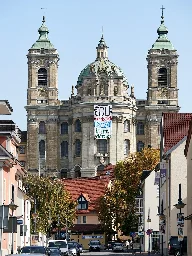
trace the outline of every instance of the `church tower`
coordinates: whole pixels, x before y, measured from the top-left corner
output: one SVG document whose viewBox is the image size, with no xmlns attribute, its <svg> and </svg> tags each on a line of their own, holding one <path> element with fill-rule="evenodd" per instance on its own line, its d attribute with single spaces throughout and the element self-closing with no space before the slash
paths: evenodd
<svg viewBox="0 0 192 256">
<path fill-rule="evenodd" d="M 38 31 L 39 33 L 39 37 L 29 50 L 27 57 L 28 59 L 28 79 L 27 102 L 26 110 L 28 119 L 27 123 L 28 135 L 27 155 L 28 161 L 28 171 L 43 173 L 45 170 L 52 172 L 57 171 L 57 167 L 58 163 L 57 159 L 58 151 L 57 135 L 58 125 L 58 77 L 58 63 L 59 59 L 58 52 L 48 38 L 49 31 L 45 23 L 45 17 L 43 16 L 42 24 Z"/>
<path fill-rule="evenodd" d="M 178 55 L 176 50 L 171 42 L 167 37 L 168 31 L 167 27 L 165 25 L 163 12 L 164 8 L 162 7 L 161 23 L 158 29 L 157 28 L 158 37 L 152 47 L 148 52 L 147 58 L 148 66 L 148 79 L 147 100 L 137 100 L 138 111 L 137 118 L 137 141 L 138 151 L 144 147 L 151 146 L 155 148 L 159 148 L 160 142 L 160 125 L 161 117 L 163 112 L 179 112 L 178 99 L 177 76 L 177 71 Z"/>
</svg>

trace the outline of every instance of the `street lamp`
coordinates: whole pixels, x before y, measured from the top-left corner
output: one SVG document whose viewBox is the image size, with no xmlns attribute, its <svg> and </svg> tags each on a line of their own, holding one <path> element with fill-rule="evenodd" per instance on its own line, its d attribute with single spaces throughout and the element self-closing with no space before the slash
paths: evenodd
<svg viewBox="0 0 192 256">
<path fill-rule="evenodd" d="M 17 208 L 18 206 L 15 204 L 14 203 L 12 199 L 10 205 L 9 203 L 9 208 L 11 211 L 12 223 L 11 224 L 12 238 L 11 250 L 11 254 L 15 253 L 12 251 L 14 251 L 13 246 L 14 248 L 14 238 L 13 233 L 14 235 L 13 230 L 14 232 L 13 227 L 13 216 L 14 212 Z"/>
<path fill-rule="evenodd" d="M 149 240 L 148 249 L 148 254 L 152 253 L 151 252 L 151 232 L 150 225 L 151 221 L 150 216 L 150 209 L 149 207 L 148 214 L 148 220 L 147 218 L 148 226 L 148 232 L 149 238 L 148 242 Z"/>
<path fill-rule="evenodd" d="M 174 205 L 178 210 L 179 208 L 180 219 L 182 216 L 182 214 L 181 209 L 182 209 L 184 208 L 186 204 L 184 203 L 183 202 L 181 196 L 181 182 L 179 185 L 179 194 L 178 203 Z M 180 256 L 182 256 L 182 240 L 180 240 Z M 180 226 L 181 230 L 184 224 L 184 222 L 182 223 L 183 222 L 179 223 L 178 222 L 177 226 Z M 179 236 L 179 233 L 178 234 Z"/>
<path fill-rule="evenodd" d="M 163 201 L 162 199 L 161 206 L 161 212 L 159 214 L 159 222 L 161 226 L 161 227 L 160 229 L 162 234 L 161 239 L 161 256 L 162 256 L 164 255 L 163 250 L 163 235 L 165 232 L 164 228 L 165 222 L 166 216 L 165 218 L 163 206 Z"/>
</svg>

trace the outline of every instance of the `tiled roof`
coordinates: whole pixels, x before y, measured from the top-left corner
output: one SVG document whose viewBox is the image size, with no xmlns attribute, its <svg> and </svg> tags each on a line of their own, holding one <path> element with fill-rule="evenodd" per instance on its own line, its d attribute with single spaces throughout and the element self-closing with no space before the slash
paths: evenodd
<svg viewBox="0 0 192 256">
<path fill-rule="evenodd" d="M 164 148 L 164 153 L 165 153 L 174 146 L 188 134 L 189 124 L 192 117 L 192 114 L 190 113 L 163 113 L 163 128 Z"/>
<path fill-rule="evenodd" d="M 188 150 L 190 143 L 192 132 L 192 119 L 191 119 L 188 132 L 187 139 L 184 151 L 185 156 L 187 157 L 188 151 Z"/>
<path fill-rule="evenodd" d="M 109 176 L 104 176 L 89 178 L 83 178 L 63 179 L 63 180 L 65 187 L 70 193 L 73 199 L 73 200 L 77 200 L 81 194 L 87 198 L 89 199 L 88 202 L 88 210 L 78 210 L 78 213 L 88 213 L 96 210 L 96 203 L 99 198 L 104 194 L 106 189 L 109 182 L 110 181 Z"/>
</svg>

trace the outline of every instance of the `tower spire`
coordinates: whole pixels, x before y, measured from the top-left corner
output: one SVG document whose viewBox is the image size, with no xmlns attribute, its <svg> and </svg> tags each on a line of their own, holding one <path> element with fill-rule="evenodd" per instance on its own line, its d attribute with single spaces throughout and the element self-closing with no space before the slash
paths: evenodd
<svg viewBox="0 0 192 256">
<path fill-rule="evenodd" d="M 174 50 L 174 48 L 172 44 L 168 38 L 167 36 L 168 32 L 168 30 L 164 23 L 164 12 L 165 8 L 163 6 L 162 4 L 161 11 L 161 23 L 158 29 L 157 28 L 158 38 L 156 41 L 152 46 L 152 49 L 163 49 Z"/>
<path fill-rule="evenodd" d="M 160 8 L 162 11 L 161 19 L 161 23 L 164 22 L 164 13 L 165 7 L 164 9 L 163 4 L 161 8 Z"/>
<path fill-rule="evenodd" d="M 97 47 L 96 46 L 97 52 L 97 59 L 104 58 L 108 58 L 108 45 L 107 47 L 106 43 L 104 39 L 103 32 L 103 25 L 102 28 L 102 33 L 101 38 Z"/>
</svg>

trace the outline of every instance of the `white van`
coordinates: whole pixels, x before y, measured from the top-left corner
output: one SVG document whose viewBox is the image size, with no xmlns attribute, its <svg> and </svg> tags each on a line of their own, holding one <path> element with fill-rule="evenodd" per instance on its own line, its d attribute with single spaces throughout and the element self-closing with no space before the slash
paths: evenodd
<svg viewBox="0 0 192 256">
<path fill-rule="evenodd" d="M 67 256 L 69 255 L 68 248 L 67 240 L 49 240 L 48 243 L 48 247 L 59 247 L 62 254 L 63 255 L 67 255 Z"/>
</svg>

